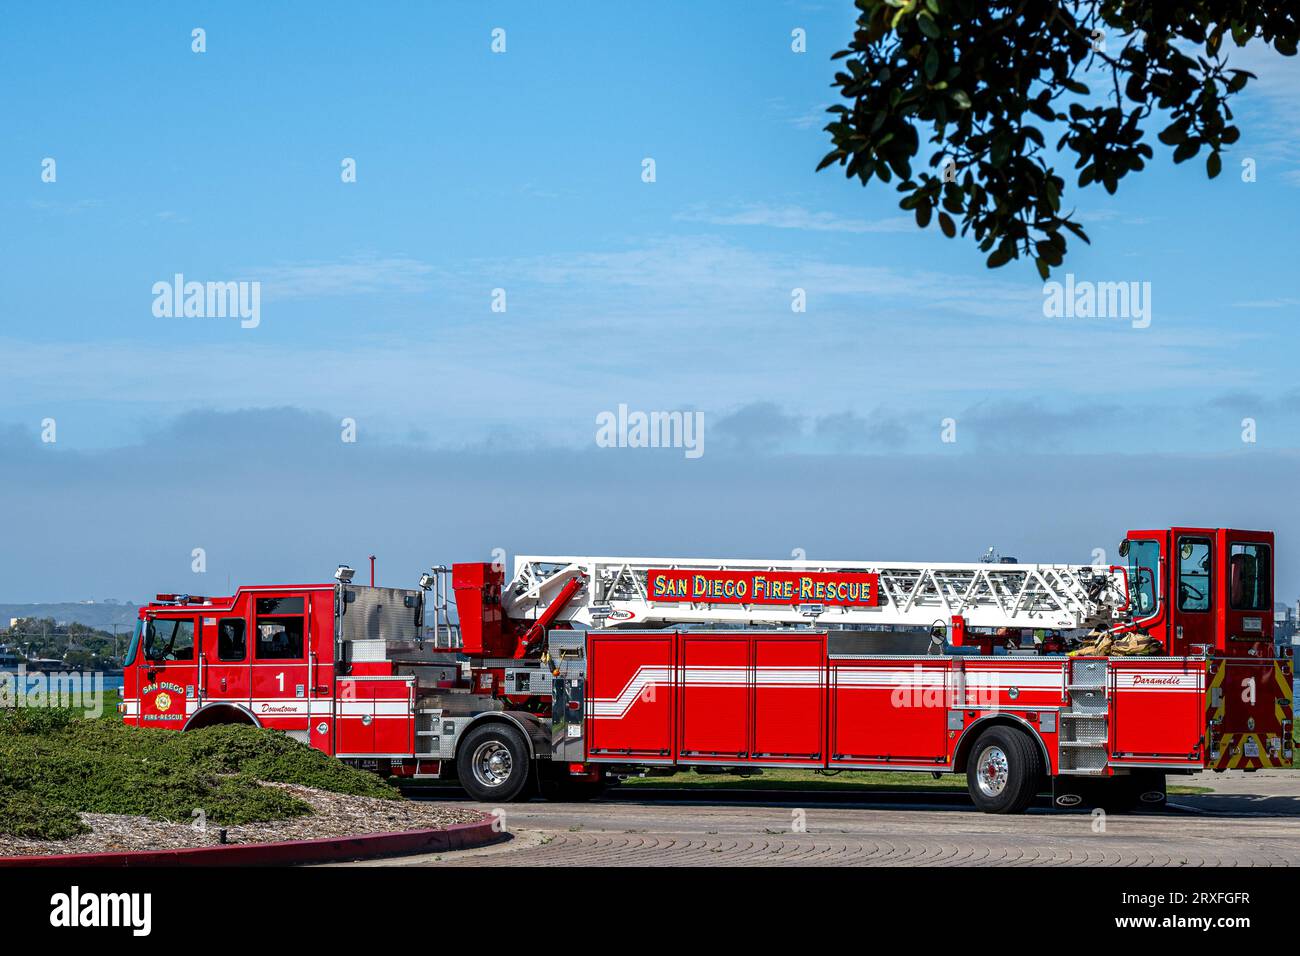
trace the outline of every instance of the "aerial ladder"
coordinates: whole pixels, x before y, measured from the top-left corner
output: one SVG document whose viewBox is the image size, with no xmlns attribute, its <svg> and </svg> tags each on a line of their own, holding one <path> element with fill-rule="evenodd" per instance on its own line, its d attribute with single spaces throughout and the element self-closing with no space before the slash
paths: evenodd
<svg viewBox="0 0 1300 956">
<path fill-rule="evenodd" d="M 821 628 L 865 629 L 951 626 L 952 643 L 960 644 L 966 629 L 1058 630 L 1107 629 L 1126 615 L 1129 602 L 1127 569 L 1121 566 L 1056 564 L 835 561 L 521 555 L 515 559 L 513 575 L 502 591 L 502 612 L 506 618 L 582 628 L 661 627 L 696 624 L 776 626 L 809 625 Z M 828 579 L 862 581 L 865 590 L 854 601 L 818 592 L 815 583 Z M 774 581 L 794 585 L 783 590 L 760 586 Z M 733 581 L 732 593 L 724 593 L 715 583 Z M 734 582 L 750 586 L 738 595 Z"/>
</svg>

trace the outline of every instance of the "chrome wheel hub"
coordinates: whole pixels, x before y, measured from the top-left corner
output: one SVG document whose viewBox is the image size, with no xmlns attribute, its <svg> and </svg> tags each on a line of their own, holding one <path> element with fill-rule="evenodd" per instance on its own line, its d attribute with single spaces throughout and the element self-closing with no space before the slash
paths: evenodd
<svg viewBox="0 0 1300 956">
<path fill-rule="evenodd" d="M 1009 764 L 1004 752 L 999 746 L 989 746 L 980 753 L 976 766 L 976 779 L 980 790 L 985 796 L 996 797 L 1004 791 L 1007 785 L 1009 774 Z"/>
<path fill-rule="evenodd" d="M 509 749 L 497 741 L 486 741 L 475 750 L 472 763 L 475 777 L 480 784 L 489 787 L 499 787 L 509 779 L 512 773 L 512 759 Z"/>
</svg>

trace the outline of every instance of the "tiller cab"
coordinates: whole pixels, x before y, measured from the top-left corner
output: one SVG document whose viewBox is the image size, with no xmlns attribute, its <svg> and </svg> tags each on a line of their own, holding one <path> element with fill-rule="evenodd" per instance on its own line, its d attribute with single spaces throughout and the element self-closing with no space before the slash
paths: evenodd
<svg viewBox="0 0 1300 956">
<path fill-rule="evenodd" d="M 1061 805 L 1163 805 L 1168 775 L 1290 765 L 1293 754 L 1291 652 L 1273 643 L 1273 534 L 1227 529 L 1132 530 L 1120 547 L 1121 565 L 778 561 L 562 556 L 517 556 L 510 579 L 499 564 L 466 563 L 430 569 L 412 589 L 362 586 L 342 567 L 331 584 L 241 586 L 230 598 L 164 594 L 143 609 L 126 661 L 123 719 L 134 726 L 184 731 L 230 722 L 275 729 L 346 761 L 405 778 L 454 777 L 475 800 L 498 802 L 535 795 L 579 800 L 628 775 L 796 768 L 821 771 L 886 770 L 965 774 L 972 801 L 985 812 L 1022 812 L 1042 793 Z"/>
</svg>

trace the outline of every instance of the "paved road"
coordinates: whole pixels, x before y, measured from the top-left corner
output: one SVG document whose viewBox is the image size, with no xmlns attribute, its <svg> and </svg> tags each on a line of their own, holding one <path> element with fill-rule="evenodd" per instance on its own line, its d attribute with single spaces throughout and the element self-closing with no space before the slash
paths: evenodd
<svg viewBox="0 0 1300 956">
<path fill-rule="evenodd" d="M 384 861 L 387 865 L 488 866 L 517 865 L 762 865 L 1112 865 L 1129 866 L 1300 865 L 1300 773 L 1263 772 L 1252 775 L 1234 773 L 1203 782 L 1217 786 L 1215 795 L 1174 797 L 1174 808 L 1163 813 L 1112 815 L 1100 822 L 1087 812 L 1037 811 L 1015 818 L 976 813 L 961 797 L 937 798 L 921 794 L 892 802 L 847 801 L 843 795 L 780 793 L 756 797 L 753 793 L 641 796 L 628 787 L 614 796 L 584 804 L 534 802 L 506 806 L 506 823 L 514 839 L 498 846 L 437 856 L 420 856 Z M 436 799 L 464 799 L 444 793 Z"/>
</svg>

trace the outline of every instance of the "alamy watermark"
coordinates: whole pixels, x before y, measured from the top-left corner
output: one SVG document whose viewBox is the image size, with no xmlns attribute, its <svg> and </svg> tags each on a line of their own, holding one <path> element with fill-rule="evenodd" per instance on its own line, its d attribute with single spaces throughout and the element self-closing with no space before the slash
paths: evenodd
<svg viewBox="0 0 1300 956">
<path fill-rule="evenodd" d="M 603 411 L 596 415 L 596 445 L 603 448 L 683 448 L 687 459 L 698 459 L 704 454 L 704 413 L 700 411 L 629 411 L 627 404 L 619 404 L 617 412 Z"/>
<path fill-rule="evenodd" d="M 1152 317 L 1151 282 L 1097 282 L 1076 279 L 1073 273 L 1068 273 L 1064 283 L 1054 280 L 1044 283 L 1043 316 L 1050 318 L 1105 318 L 1130 320 L 1133 328 L 1144 329 L 1150 326 Z"/>
<path fill-rule="evenodd" d="M 156 281 L 151 288 L 154 299 L 152 310 L 154 317 L 239 318 L 241 327 L 246 329 L 257 328 L 260 324 L 261 281 L 186 281 L 183 273 L 176 273 L 171 282 Z"/>
<path fill-rule="evenodd" d="M 102 672 L 80 672 L 40 671 L 28 673 L 24 664 L 20 664 L 15 672 L 0 672 L 0 708 L 69 708 L 82 710 L 88 718 L 98 718 L 103 714 L 104 692 L 104 676 Z"/>
</svg>

